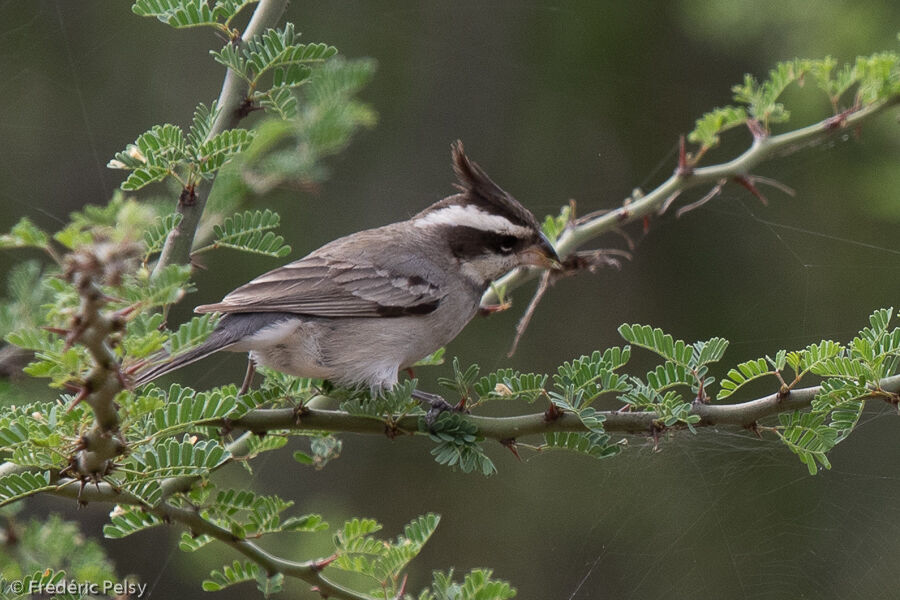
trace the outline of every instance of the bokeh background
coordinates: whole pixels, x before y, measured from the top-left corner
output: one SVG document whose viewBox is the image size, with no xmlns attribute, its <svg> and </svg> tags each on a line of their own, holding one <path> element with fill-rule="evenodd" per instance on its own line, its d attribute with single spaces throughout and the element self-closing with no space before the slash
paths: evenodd
<svg viewBox="0 0 900 600">
<path fill-rule="evenodd" d="M 614 207 L 638 185 L 648 191 L 672 172 L 677 138 L 706 110 L 730 102 L 730 87 L 749 72 L 761 76 L 779 59 L 833 55 L 841 60 L 897 47 L 900 4 L 888 2 L 689 0 L 665 2 L 412 2 L 293 2 L 285 15 L 309 41 L 328 41 L 349 57 L 375 57 L 380 70 L 362 96 L 379 114 L 379 122 L 329 163 L 332 177 L 313 192 L 279 191 L 260 201 L 280 212 L 295 258 L 342 234 L 405 218 L 450 192 L 449 143 L 458 138 L 491 176 L 538 214 L 554 213 L 572 198 L 582 212 Z M 298 512 L 317 512 L 333 523 L 357 514 L 378 518 L 392 535 L 409 519 L 428 510 L 443 514 L 441 527 L 411 571 L 410 589 L 422 587 L 434 568 L 491 566 L 527 599 L 686 598 L 896 598 L 900 589 L 895 560 L 900 552 L 900 448 L 894 411 L 872 406 L 858 432 L 832 453 L 833 469 L 813 477 L 781 443 L 732 430 L 677 434 L 657 451 L 643 438 L 631 438 L 622 456 L 602 462 L 575 455 L 523 453 L 523 463 L 500 447 L 490 449 L 500 473 L 490 478 L 453 472 L 432 462 L 425 440 L 343 436 L 344 456 L 320 472 L 293 463 L 288 451 L 258 460 L 251 485 L 295 500 Z M 673 212 L 625 231 L 636 243 L 633 260 L 616 269 L 567 280 L 551 289 L 513 359 L 504 357 L 530 290 L 515 291 L 515 310 L 473 323 L 448 350 L 487 369 L 506 367 L 548 372 L 565 359 L 620 342 L 615 329 L 622 322 L 651 323 L 689 341 L 719 335 L 733 340 L 724 362 L 729 364 L 829 337 L 847 342 L 874 308 L 900 305 L 897 228 L 900 217 L 900 135 L 896 111 L 865 125 L 861 131 L 771 162 L 758 169 L 798 190 L 795 198 L 771 190 L 767 207 L 735 185 L 703 208 L 676 219 Z M 217 97 L 224 71 L 207 53 L 221 44 L 210 32 L 178 31 L 131 14 L 129 1 L 55 1 L 0 3 L 0 230 L 26 215 L 51 230 L 73 209 L 108 200 L 123 174 L 105 169 L 106 161 L 148 127 L 162 122 L 188 123 L 195 104 Z M 105 543 L 121 570 L 151 584 L 151 598 L 195 598 L 206 571 L 238 557 L 227 550 L 181 554 L 174 528 Z M 213 300 L 276 263 L 221 251 L 197 277 L 199 290 L 172 319 L 187 318 L 191 306 Z M 74 503 L 49 499 L 31 503 L 34 515 L 58 511 L 83 521 L 86 534 L 98 536 L 108 508 L 94 505 L 75 513 Z M 217 357 L 179 376 L 199 387 L 243 373 L 240 357 Z M 791 93 L 795 124 L 811 122 L 829 111 L 824 95 Z M 328 537 L 279 541 L 273 548 L 301 560 L 324 550 Z M 712 160 L 739 152 L 749 139 L 739 131 Z M 249 587 L 217 594 L 222 599 L 253 597 Z M 294 583 L 285 597 L 316 597 Z M 443 368 L 417 373 L 432 386 Z M 652 363 L 640 353 L 632 362 L 637 373 Z M 23 254 L 0 255 L 3 272 Z M 622 247 L 622 239 L 612 234 L 597 244 Z M 246 481 L 238 470 L 222 477 Z"/>
</svg>

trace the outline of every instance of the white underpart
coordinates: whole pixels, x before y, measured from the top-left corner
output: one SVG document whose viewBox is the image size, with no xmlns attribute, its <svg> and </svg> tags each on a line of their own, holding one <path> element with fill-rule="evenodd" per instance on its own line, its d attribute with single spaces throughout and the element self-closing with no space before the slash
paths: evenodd
<svg viewBox="0 0 900 600">
<path fill-rule="evenodd" d="M 435 225 L 466 226 L 485 231 L 491 231 L 521 237 L 527 237 L 531 232 L 529 228 L 514 224 L 506 218 L 502 216 L 486 212 L 473 205 L 462 206 L 458 205 L 449 205 L 428 213 L 422 218 L 415 220 L 415 226 L 424 227 Z"/>
</svg>

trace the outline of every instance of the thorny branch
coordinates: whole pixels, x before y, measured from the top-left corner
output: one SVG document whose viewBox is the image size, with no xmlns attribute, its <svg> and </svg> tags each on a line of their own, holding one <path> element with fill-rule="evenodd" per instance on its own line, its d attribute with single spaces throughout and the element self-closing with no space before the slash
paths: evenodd
<svg viewBox="0 0 900 600">
<path fill-rule="evenodd" d="M 159 259 L 154 269 L 154 275 L 160 272 L 167 266 L 173 264 L 187 264 L 190 260 L 190 253 L 198 227 L 202 218 L 212 185 L 212 181 L 207 185 L 183 190 L 175 211 L 182 216 L 181 222 L 169 233 Z M 228 69 L 217 103 L 219 114 L 207 135 L 207 140 L 226 130 L 235 128 L 242 118 L 248 114 L 246 104 L 248 84 Z M 287 0 L 261 0 L 256 9 L 241 38 L 241 44 L 276 25 L 287 4 Z"/>
<path fill-rule="evenodd" d="M 595 213 L 571 223 L 555 242 L 557 253 L 564 259 L 584 245 L 606 233 L 617 231 L 626 224 L 651 218 L 655 214 L 660 214 L 670 207 L 683 191 L 695 187 L 709 185 L 714 187 L 701 200 L 678 211 L 678 217 L 691 208 L 695 208 L 714 198 L 730 180 L 744 186 L 758 197 L 763 198 L 754 183 L 764 183 L 790 194 L 792 190 L 781 183 L 750 174 L 755 167 L 774 156 L 780 156 L 845 129 L 858 127 L 862 122 L 900 103 L 900 94 L 862 108 L 856 107 L 843 112 L 837 118 L 833 116 L 809 126 L 774 136 L 755 134 L 752 145 L 743 154 L 725 163 L 703 167 L 696 167 L 687 157 L 686 153 L 682 150 L 678 166 L 672 176 L 655 189 L 645 194 L 637 190 L 616 209 Z M 511 290 L 540 275 L 539 269 L 526 267 L 512 271 L 499 280 L 482 298 L 482 305 L 492 305 L 498 302 L 497 290 Z"/>
<path fill-rule="evenodd" d="M 80 344 L 89 351 L 94 364 L 84 381 L 74 387 L 78 391 L 72 406 L 83 401 L 92 408 L 95 424 L 80 437 L 69 465 L 64 471 L 82 482 L 92 481 L 96 483 L 113 469 L 113 460 L 126 451 L 126 446 L 120 435 L 118 409 L 115 403 L 115 396 L 126 387 L 117 357 L 112 348 L 113 336 L 125 328 L 125 316 L 122 312 L 109 314 L 102 310 L 108 299 L 97 283 L 116 283 L 132 262 L 140 253 L 140 247 L 130 244 L 108 244 L 86 248 L 70 255 L 66 260 L 64 277 L 73 283 L 80 297 L 80 307 L 72 319 L 70 329 L 56 332 L 65 335 L 66 345 Z"/>
</svg>

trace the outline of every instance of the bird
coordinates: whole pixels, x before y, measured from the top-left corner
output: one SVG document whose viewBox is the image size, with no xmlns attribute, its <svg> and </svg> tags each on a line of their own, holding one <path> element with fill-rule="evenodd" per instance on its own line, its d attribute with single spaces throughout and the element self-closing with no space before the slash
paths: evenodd
<svg viewBox="0 0 900 600">
<path fill-rule="evenodd" d="M 257 364 L 294 376 L 323 379 L 343 388 L 368 388 L 373 395 L 393 387 L 402 371 L 452 341 L 478 312 L 482 296 L 493 281 L 517 267 L 559 268 L 560 259 L 533 214 L 489 177 L 480 166 L 468 158 L 459 140 L 450 146 L 457 193 L 437 201 L 409 219 L 341 237 L 295 261 L 265 273 L 227 294 L 220 302 L 195 307 L 197 313 L 223 313 L 209 337 L 197 347 L 138 372 L 133 385 L 138 386 L 220 351 L 249 352 L 249 367 L 242 391 L 248 388 Z M 433 405 L 444 402 L 439 396 L 420 391 L 416 397 Z"/>
</svg>

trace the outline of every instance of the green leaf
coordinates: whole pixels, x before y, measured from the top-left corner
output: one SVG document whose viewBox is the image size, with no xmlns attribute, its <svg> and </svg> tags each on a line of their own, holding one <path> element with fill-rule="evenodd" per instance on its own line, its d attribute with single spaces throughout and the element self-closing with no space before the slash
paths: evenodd
<svg viewBox="0 0 900 600">
<path fill-rule="evenodd" d="M 219 591 L 235 584 L 251 581 L 256 581 L 259 576 L 261 571 L 258 565 L 249 561 L 241 562 L 236 560 L 230 565 L 225 565 L 221 571 L 214 570 L 210 572 L 210 577 L 202 582 L 202 589 L 205 591 Z"/>
<path fill-rule="evenodd" d="M 153 277 L 142 278 L 136 277 L 122 290 L 122 294 L 129 303 L 140 303 L 146 308 L 169 305 L 178 301 L 187 293 L 194 289 L 189 280 L 192 268 L 188 265 L 169 265 Z"/>
<path fill-rule="evenodd" d="M 131 10 L 138 16 L 155 17 L 160 21 L 176 28 L 182 28 L 219 25 L 217 17 L 227 11 L 223 10 L 219 15 L 214 14 L 214 10 L 208 4 L 206 0 L 135 0 Z"/>
<path fill-rule="evenodd" d="M 769 375 L 774 375 L 776 372 L 768 370 L 769 365 L 764 357 L 748 361 L 739 364 L 727 373 L 728 379 L 723 379 L 720 384 L 721 388 L 716 398 L 721 400 L 726 398 L 734 393 L 743 386 L 753 380 Z"/>
<path fill-rule="evenodd" d="M 26 472 L 7 475 L 0 479 L 0 507 L 21 499 L 38 493 L 55 489 L 56 486 L 49 483 L 50 479 L 49 472 L 38 473 Z"/>
<path fill-rule="evenodd" d="M 132 172 L 120 186 L 122 190 L 129 191 L 135 191 L 155 182 L 161 181 L 167 177 L 171 172 L 168 168 L 160 166 L 148 166 L 146 167 L 137 167 Z"/>
<path fill-rule="evenodd" d="M 481 378 L 473 384 L 475 392 L 481 400 L 490 399 L 520 399 L 530 403 L 545 395 L 548 376 L 531 373 L 524 374 L 510 369 L 502 369 Z"/>
<path fill-rule="evenodd" d="M 273 69 L 282 68 L 280 79 L 274 87 L 297 85 L 307 78 L 310 72 L 304 63 L 322 61 L 336 54 L 337 48 L 322 43 L 298 44 L 300 35 L 295 33 L 293 23 L 286 23 L 282 29 L 270 29 L 246 42 L 243 53 L 254 74 L 253 80 L 257 81 L 262 74 Z M 292 66 L 301 66 L 296 70 L 286 69 Z"/>
<path fill-rule="evenodd" d="M 717 362 L 721 359 L 729 344 L 728 340 L 719 337 L 715 337 L 705 341 L 698 341 L 693 343 L 693 353 L 690 365 L 695 368 L 704 365 Z"/>
<path fill-rule="evenodd" d="M 161 251 L 170 232 L 176 228 L 180 223 L 183 217 L 180 213 L 172 213 L 163 217 L 159 217 L 145 230 L 144 235 L 145 250 L 144 259 L 145 262 L 154 254 Z"/>
<path fill-rule="evenodd" d="M 657 366 L 655 370 L 647 373 L 646 379 L 648 384 L 654 389 L 659 392 L 678 386 L 685 386 L 689 387 L 693 386 L 696 382 L 690 371 L 687 367 L 666 361 L 664 364 Z"/>
<path fill-rule="evenodd" d="M 193 535 L 189 532 L 183 532 L 179 543 L 179 547 L 182 551 L 189 552 L 193 552 L 203 547 L 212 542 L 214 538 L 206 534 L 198 535 Z"/>
<path fill-rule="evenodd" d="M 782 440 L 800 459 L 808 468 L 810 475 L 816 475 L 819 465 L 827 469 L 831 466 L 825 454 L 837 443 L 838 431 L 824 424 L 825 415 L 813 413 L 801 413 L 796 410 L 793 414 L 779 414 L 780 430 L 775 430 Z"/>
<path fill-rule="evenodd" d="M 863 105 L 867 105 L 883 99 L 900 91 L 900 76 L 897 75 L 900 68 L 900 55 L 893 52 L 883 52 L 874 54 L 868 57 L 858 57 L 855 64 L 854 69 L 859 81 L 859 87 L 857 91 L 857 99 Z"/>
<path fill-rule="evenodd" d="M 152 428 L 150 432 L 154 438 L 173 435 L 183 431 L 191 430 L 207 422 L 218 420 L 228 417 L 240 412 L 235 393 L 230 389 L 228 394 L 220 389 L 214 389 L 207 392 L 197 393 L 191 388 L 183 388 L 177 384 L 172 384 L 167 395 L 167 400 L 164 406 L 155 410 L 152 415 Z"/>
<path fill-rule="evenodd" d="M 623 447 L 619 444 L 610 444 L 610 436 L 606 434 L 592 431 L 587 433 L 563 432 L 546 433 L 544 437 L 545 443 L 540 450 L 566 450 L 590 456 L 597 459 L 609 458 L 618 454 Z"/>
<path fill-rule="evenodd" d="M 169 350 L 172 355 L 176 355 L 193 348 L 205 341 L 215 328 L 218 321 L 219 317 L 212 313 L 196 316 L 179 326 L 178 330 L 171 335 L 169 339 L 170 346 Z"/>
<path fill-rule="evenodd" d="M 284 244 L 284 238 L 268 231 L 281 225 L 279 214 L 267 209 L 263 211 L 246 211 L 225 219 L 222 225 L 214 226 L 215 241 L 211 247 L 227 247 L 253 253 L 276 257 L 283 257 L 289 254 L 291 250 L 290 246 Z"/>
<path fill-rule="evenodd" d="M 127 478 L 125 484 L 126 490 L 149 482 L 148 480 L 179 476 L 203 476 L 226 462 L 230 457 L 229 451 L 215 440 L 206 440 L 193 443 L 187 440 L 180 442 L 173 439 L 167 439 L 153 446 L 138 448 L 129 456 L 125 464 L 134 474 Z"/>
<path fill-rule="evenodd" d="M 214 100 L 208 108 L 204 103 L 199 103 L 195 109 L 192 119 L 192 123 L 187 138 L 188 145 L 194 149 L 199 148 L 207 139 L 215 121 L 219 114 L 220 110 L 217 105 L 217 101 Z"/>
<path fill-rule="evenodd" d="M 412 367 L 429 366 L 437 366 L 443 364 L 446 348 L 441 347 L 429 355 L 421 359 L 412 365 Z"/>
<path fill-rule="evenodd" d="M 231 70 L 238 76 L 250 85 L 252 74 L 249 68 L 248 62 L 240 48 L 230 43 L 224 46 L 220 51 L 209 51 L 215 61 L 221 64 Z"/>
<path fill-rule="evenodd" d="M 460 468 L 465 473 L 479 471 L 486 476 L 496 473 L 496 468 L 491 460 L 485 454 L 479 442 L 483 440 L 478 434 L 477 427 L 458 413 L 443 412 L 429 425 L 424 422 L 424 417 L 419 421 L 420 430 L 427 431 L 432 440 L 439 444 L 430 452 L 439 464 Z"/>
<path fill-rule="evenodd" d="M 506 582 L 492 578 L 492 571 L 488 569 L 475 569 L 466 575 L 462 583 L 453 582 L 453 571 L 443 572 L 433 571 L 433 582 L 430 589 L 423 591 L 418 600 L 508 600 L 516 596 L 516 590 Z"/>
<path fill-rule="evenodd" d="M 229 129 L 218 134 L 201 144 L 197 150 L 197 160 L 199 164 L 199 170 L 201 174 L 210 174 L 215 172 L 228 162 L 237 154 L 246 149 L 253 140 L 253 132 L 243 129 Z"/>
<path fill-rule="evenodd" d="M 118 539 L 146 529 L 160 525 L 163 523 L 162 519 L 150 513 L 144 511 L 138 507 L 117 505 L 110 515 L 111 522 L 107 524 L 103 527 L 103 533 L 106 538 Z"/>
<path fill-rule="evenodd" d="M 22 217 L 13 227 L 8 234 L 0 235 L 0 249 L 13 248 L 34 247 L 43 249 L 48 247 L 49 243 L 49 235 L 36 226 L 31 220 L 26 217 Z"/>
<path fill-rule="evenodd" d="M 681 340 L 674 340 L 672 336 L 665 333 L 659 328 L 652 328 L 646 325 L 635 325 L 623 324 L 618 329 L 621 336 L 630 343 L 657 353 L 665 359 L 684 366 L 689 365 L 693 352 L 693 347 Z"/>
<path fill-rule="evenodd" d="M 279 573 L 269 576 L 262 570 L 260 570 L 257 575 L 257 588 L 266 598 L 283 590 L 284 578 L 284 573 Z"/>
<path fill-rule="evenodd" d="M 560 213 L 556 216 L 548 215 L 545 218 L 541 228 L 546 237 L 552 242 L 556 242 L 560 236 L 569 225 L 572 218 L 570 205 L 565 205 L 560 209 Z"/>
<path fill-rule="evenodd" d="M 725 106 L 727 107 L 716 108 L 697 119 L 694 130 L 687 137 L 688 141 L 709 148 L 717 146 L 720 141 L 719 135 L 728 130 L 746 123 L 747 119 L 747 112 L 743 107 Z"/>
<path fill-rule="evenodd" d="M 288 87 L 274 87 L 263 94 L 256 94 L 255 98 L 261 107 L 285 120 L 295 118 L 298 114 L 299 110 L 299 106 L 297 98 L 293 92 Z"/>
</svg>

